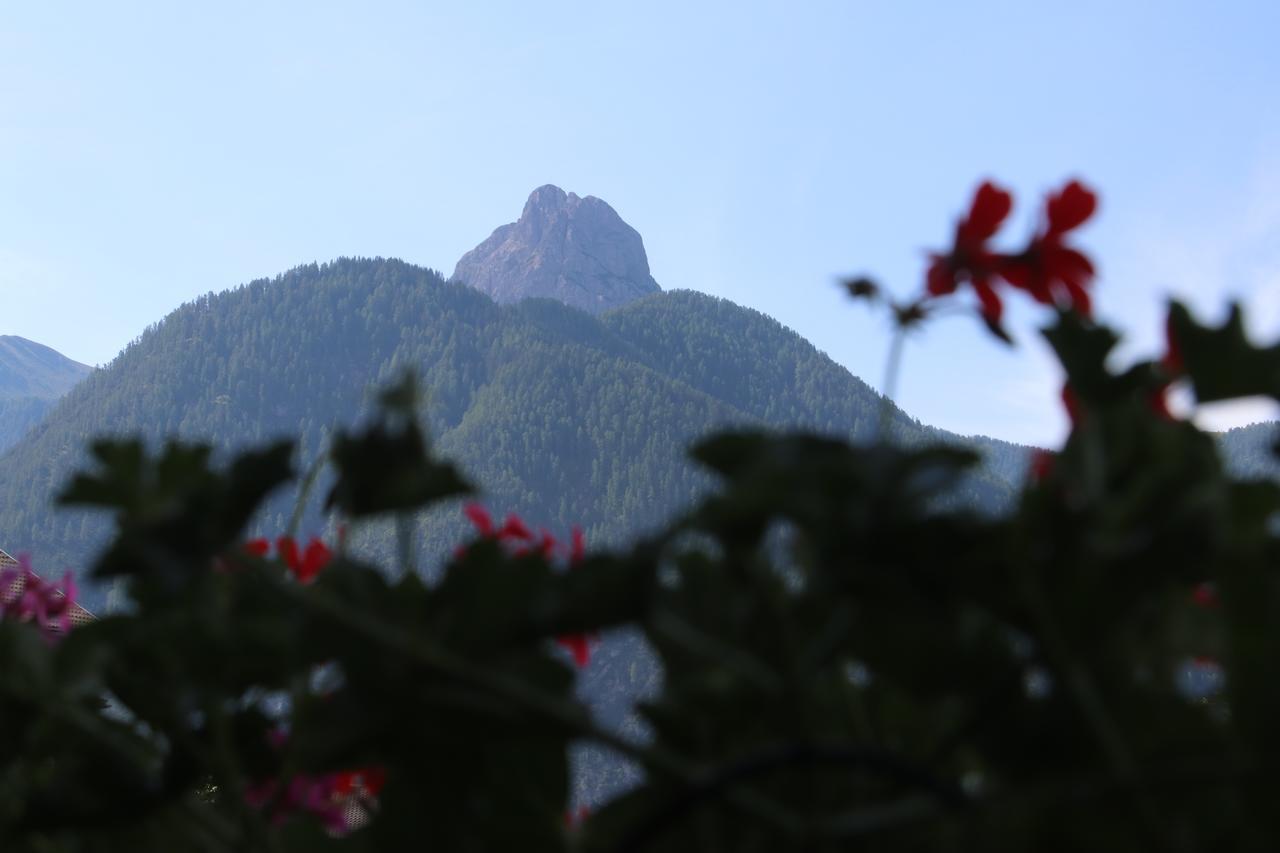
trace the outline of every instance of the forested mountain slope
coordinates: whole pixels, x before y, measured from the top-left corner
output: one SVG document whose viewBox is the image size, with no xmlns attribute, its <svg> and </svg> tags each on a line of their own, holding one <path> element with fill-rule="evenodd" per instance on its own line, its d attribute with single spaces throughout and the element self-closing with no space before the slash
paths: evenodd
<svg viewBox="0 0 1280 853">
<path fill-rule="evenodd" d="M 499 306 L 479 292 L 398 260 L 344 260 L 309 266 L 188 303 L 149 329 L 104 369 L 94 372 L 60 402 L 55 413 L 0 461 L 0 541 L 5 548 L 33 551 L 42 567 L 83 569 L 106 533 L 106 520 L 80 511 L 50 509 L 50 498 L 84 459 L 89 436 L 140 434 L 154 440 L 173 434 L 228 449 L 281 436 L 300 435 L 300 465 L 315 457 L 334 425 L 352 423 L 369 407 L 369 388 L 412 366 L 428 392 L 427 415 L 439 447 L 479 482 L 495 511 L 520 511 L 534 523 L 562 532 L 579 523 L 596 544 L 632 535 L 663 520 L 710 482 L 684 460 L 684 448 L 700 435 L 734 423 L 802 427 L 853 437 L 869 438 L 878 417 L 879 398 L 867 386 L 792 332 L 757 312 L 692 292 L 658 293 L 598 318 L 546 299 Z M 419 522 L 423 559 L 444 553 L 461 529 L 455 513 L 438 513 Z M 1009 483 L 984 473 L 967 485 L 968 500 L 988 506 L 1009 499 Z M 278 533 L 287 523 L 294 495 L 279 495 L 259 522 L 262 533 Z M 926 440 L 933 432 L 893 410 L 894 434 L 903 441 Z M 323 527 L 312 500 L 303 532 Z M 367 547 L 379 548 L 380 531 L 356 532 Z"/>
<path fill-rule="evenodd" d="M 14 444 L 50 410 L 58 399 L 93 369 L 88 366 L 74 361 L 46 346 L 17 336 L 0 336 L 0 454 Z"/>
<path fill-rule="evenodd" d="M 1276 452 L 1280 447 L 1280 422 L 1263 422 L 1230 430 L 1217 436 L 1223 457 L 1232 473 L 1240 477 L 1251 479 L 1280 478 L 1280 457 Z"/>
</svg>

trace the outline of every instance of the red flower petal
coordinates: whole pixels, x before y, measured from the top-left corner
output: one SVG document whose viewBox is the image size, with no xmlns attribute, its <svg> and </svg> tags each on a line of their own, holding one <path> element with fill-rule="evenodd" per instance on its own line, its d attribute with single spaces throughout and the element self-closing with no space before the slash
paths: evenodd
<svg viewBox="0 0 1280 853">
<path fill-rule="evenodd" d="M 578 563 L 584 558 L 585 552 L 585 541 L 583 532 L 581 528 L 576 526 L 572 529 L 571 538 L 571 547 L 569 556 L 572 565 Z"/>
<path fill-rule="evenodd" d="M 331 789 L 333 794 L 340 797 L 345 797 L 350 795 L 355 788 L 359 775 L 356 771 L 334 773 L 331 780 Z"/>
<path fill-rule="evenodd" d="M 987 180 L 977 188 L 967 219 L 961 224 L 958 235 L 965 241 L 983 242 L 993 236 L 1012 209 L 1012 197 L 1010 193 Z"/>
<path fill-rule="evenodd" d="M 1095 274 L 1092 262 L 1082 253 L 1077 250 L 1055 244 L 1045 252 L 1045 266 L 1049 277 L 1067 282 L 1073 282 L 1081 286 L 1089 285 Z"/>
<path fill-rule="evenodd" d="M 365 767 L 361 772 L 362 782 L 365 790 L 369 795 L 374 797 L 378 796 L 385 785 L 386 777 L 386 767 L 378 766 Z"/>
<path fill-rule="evenodd" d="M 277 555 L 290 569 L 296 573 L 300 565 L 300 559 L 299 550 L 296 542 L 291 537 L 280 537 L 276 543 Z"/>
<path fill-rule="evenodd" d="M 1002 302 L 990 285 L 988 281 L 984 279 L 976 279 L 973 283 L 974 290 L 979 300 L 983 317 L 991 324 L 998 325 L 1002 315 Z"/>
<path fill-rule="evenodd" d="M 1034 246 L 1016 260 L 1012 260 L 1000 267 L 999 272 L 1000 276 L 1011 285 L 1028 293 L 1039 303 L 1049 305 L 1053 303 L 1052 295 L 1040 259 L 1040 247 Z"/>
<path fill-rule="evenodd" d="M 924 274 L 924 286 L 934 296 L 945 296 L 949 293 L 954 293 L 956 288 L 956 279 L 955 274 L 951 269 L 951 263 L 946 258 L 939 255 L 934 255 L 933 260 L 929 267 L 929 272 Z"/>
<path fill-rule="evenodd" d="M 523 520 L 514 513 L 510 513 L 501 528 L 496 535 L 499 540 L 516 539 L 527 541 L 533 541 L 533 535 Z"/>
<path fill-rule="evenodd" d="M 1050 195 L 1047 200 L 1046 208 L 1048 224 L 1047 237 L 1060 235 L 1077 227 L 1089 219 L 1097 208 L 1097 195 L 1077 180 L 1072 180 L 1059 193 Z"/>
<path fill-rule="evenodd" d="M 270 544 L 268 540 L 264 538 L 258 538 L 247 541 L 242 545 L 242 549 L 245 554 L 256 557 L 264 557 L 270 552 Z"/>
<path fill-rule="evenodd" d="M 934 255 L 926 275 L 926 287 L 929 293 L 934 296 L 942 296 L 954 292 L 958 286 L 949 261 L 943 257 Z"/>
<path fill-rule="evenodd" d="M 465 505 L 463 511 L 481 536 L 489 536 L 493 534 L 493 522 L 490 515 L 481 504 L 473 502 Z"/>
<path fill-rule="evenodd" d="M 584 634 L 576 634 L 563 636 L 556 638 L 556 642 L 571 653 L 575 665 L 579 668 L 585 668 L 590 661 L 591 651 L 589 638 Z"/>
<path fill-rule="evenodd" d="M 1092 317 L 1092 307 L 1090 294 L 1084 288 L 1074 281 L 1069 279 L 1064 279 L 1064 283 L 1069 296 L 1071 306 L 1077 313 L 1086 318 Z"/>
<path fill-rule="evenodd" d="M 308 544 L 300 562 L 294 573 L 298 580 L 305 583 L 311 581 L 330 561 L 332 557 L 332 552 L 319 538 L 313 538 Z"/>
</svg>

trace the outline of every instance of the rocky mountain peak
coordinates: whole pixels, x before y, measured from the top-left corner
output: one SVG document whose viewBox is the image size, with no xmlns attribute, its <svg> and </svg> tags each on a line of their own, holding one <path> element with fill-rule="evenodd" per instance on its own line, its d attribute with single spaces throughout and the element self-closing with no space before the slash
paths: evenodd
<svg viewBox="0 0 1280 853">
<path fill-rule="evenodd" d="M 532 191 L 518 221 L 499 227 L 490 237 L 460 259 L 452 277 L 485 292 L 498 302 L 509 303 L 532 297 L 548 297 L 593 313 L 603 313 L 661 289 L 650 274 L 641 236 L 604 201 L 592 196 L 581 197 L 550 184 Z"/>
</svg>

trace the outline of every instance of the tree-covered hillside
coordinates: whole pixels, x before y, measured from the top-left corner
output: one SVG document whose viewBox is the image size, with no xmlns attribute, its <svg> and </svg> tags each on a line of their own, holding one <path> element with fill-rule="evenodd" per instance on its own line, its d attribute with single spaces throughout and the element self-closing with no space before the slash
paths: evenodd
<svg viewBox="0 0 1280 853">
<path fill-rule="evenodd" d="M 485 500 L 499 512 L 513 510 L 556 532 L 580 524 L 595 544 L 618 540 L 660 523 L 710 482 L 683 458 L 691 440 L 730 423 L 804 427 L 864 439 L 876 429 L 880 399 L 870 388 L 791 331 L 757 312 L 692 292 L 659 293 L 599 318 L 545 299 L 499 307 L 482 293 L 400 261 L 375 259 L 306 266 L 185 305 L 151 328 L 61 401 L 50 417 L 0 461 L 0 547 L 38 552 L 43 566 L 83 568 L 106 532 L 106 520 L 50 507 L 51 497 L 86 458 L 85 443 L 96 434 L 139 434 L 154 441 L 173 434 L 228 449 L 299 432 L 302 467 L 315 457 L 335 424 L 353 423 L 370 404 L 369 389 L 411 367 L 428 393 L 428 416 L 437 443 L 485 488 Z M 425 560 L 448 549 L 461 525 L 455 514 L 420 519 L 418 540 Z M 990 506 L 1009 499 L 1009 482 L 987 472 L 970 479 L 968 500 Z M 260 532 L 274 534 L 287 527 L 295 495 L 279 495 L 259 523 Z M 901 441 L 917 442 L 941 435 L 893 410 L 893 431 Z M 376 550 L 390 546 L 381 529 L 354 531 L 356 545 Z M 995 469 L 1015 470 L 1022 449 L 1007 445 Z M 318 493 L 304 518 L 303 533 L 320 528 Z"/>
<path fill-rule="evenodd" d="M 0 454 L 16 443 L 46 415 L 55 404 L 56 400 L 37 397 L 21 397 L 10 399 L 0 399 Z"/>
<path fill-rule="evenodd" d="M 1280 422 L 1263 422 L 1230 430 L 1218 436 L 1218 443 L 1230 471 L 1236 476 L 1253 479 L 1280 478 L 1280 465 L 1277 461 L 1275 448 L 1280 448 Z"/>
<path fill-rule="evenodd" d="M 0 454 L 13 445 L 43 418 L 60 397 L 93 370 L 88 366 L 74 361 L 46 346 L 17 336 L 1 335 L 0 340 Z"/>
</svg>

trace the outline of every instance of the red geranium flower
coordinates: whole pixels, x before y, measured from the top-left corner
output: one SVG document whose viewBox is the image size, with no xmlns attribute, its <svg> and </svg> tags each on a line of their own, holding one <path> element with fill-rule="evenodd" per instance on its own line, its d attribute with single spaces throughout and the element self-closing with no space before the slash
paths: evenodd
<svg viewBox="0 0 1280 853">
<path fill-rule="evenodd" d="M 463 509 L 464 514 L 483 538 L 493 535 L 493 521 L 487 510 L 481 504 L 472 502 L 465 505 Z"/>
<path fill-rule="evenodd" d="M 1041 231 L 1032 238 L 1026 250 L 1010 258 L 1000 269 L 1000 275 L 1012 285 L 1026 291 L 1039 302 L 1050 305 L 1062 303 L 1088 318 L 1092 312 L 1091 299 L 1086 288 L 1091 282 L 1095 273 L 1092 263 L 1083 253 L 1065 244 L 1066 235 L 1090 218 L 1097 208 L 1097 195 L 1078 181 L 1072 180 L 1058 193 L 1049 195 L 1046 202 L 1045 218 Z"/>
<path fill-rule="evenodd" d="M 592 651 L 592 638 L 584 634 L 558 636 L 555 642 L 570 653 L 575 664 L 579 668 L 585 668 L 590 662 Z"/>
<path fill-rule="evenodd" d="M 1012 209 L 1012 195 L 988 180 L 980 185 L 975 193 L 968 215 L 957 223 L 953 247 L 948 254 L 932 254 L 926 278 L 926 288 L 931 295 L 940 296 L 953 293 L 962 282 L 970 282 L 979 300 L 983 317 L 993 326 L 998 326 L 1002 313 L 1002 303 L 992 284 L 1002 265 L 1002 256 L 989 250 L 985 244 L 997 231 Z"/>
<path fill-rule="evenodd" d="M 380 766 L 370 766 L 354 770 L 332 774 L 332 788 L 335 795 L 341 797 L 346 797 L 356 793 L 371 797 L 376 797 L 385 783 L 386 769 Z"/>
<path fill-rule="evenodd" d="M 251 556 L 262 558 L 267 556 L 270 550 L 270 541 L 264 538 L 258 538 L 245 542 L 242 548 L 245 553 Z"/>
<path fill-rule="evenodd" d="M 505 545 L 510 555 L 520 557 L 535 553 L 549 561 L 554 557 L 559 547 L 557 540 L 543 528 L 536 537 L 524 521 L 515 513 L 509 514 L 500 528 L 495 528 L 491 514 L 479 503 L 469 503 L 462 510 L 482 539 L 491 539 Z M 584 634 L 557 636 L 556 642 L 570 653 L 575 664 L 579 669 L 588 665 L 596 636 Z M 585 544 L 582 529 L 575 527 L 572 531 L 567 556 L 571 567 L 577 566 L 584 558 Z M 466 553 L 466 546 L 461 546 L 455 550 L 455 559 L 461 559 Z"/>
<path fill-rule="evenodd" d="M 332 559 L 333 553 L 319 538 L 313 537 L 302 550 L 292 537 L 280 537 L 275 541 L 277 557 L 283 561 L 296 579 L 304 583 L 311 581 Z M 252 557 L 265 558 L 269 553 L 272 545 L 265 537 L 246 541 L 241 547 L 244 552 Z"/>
<path fill-rule="evenodd" d="M 300 552 L 294 540 L 288 537 L 282 537 L 277 542 L 277 551 L 297 580 L 304 583 L 310 582 L 332 558 L 332 552 L 320 539 L 313 537 L 308 543 L 305 549 Z"/>
</svg>

